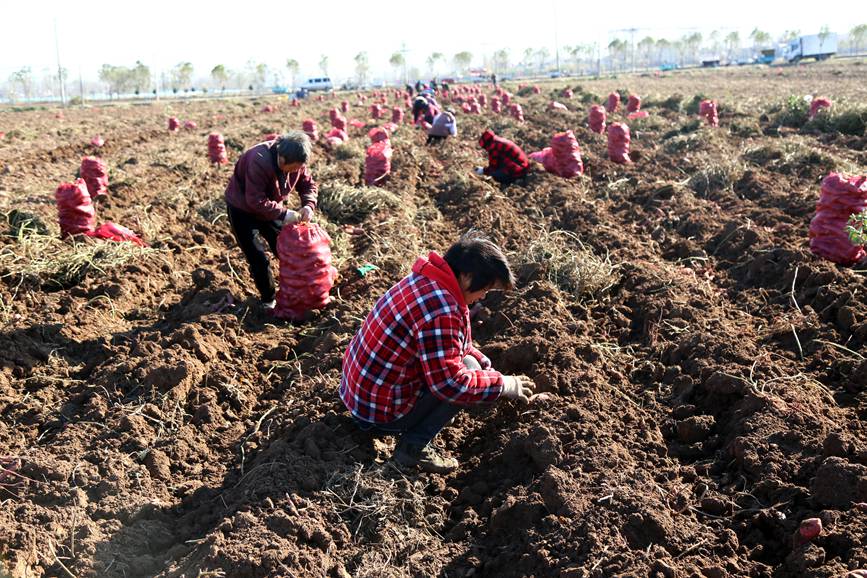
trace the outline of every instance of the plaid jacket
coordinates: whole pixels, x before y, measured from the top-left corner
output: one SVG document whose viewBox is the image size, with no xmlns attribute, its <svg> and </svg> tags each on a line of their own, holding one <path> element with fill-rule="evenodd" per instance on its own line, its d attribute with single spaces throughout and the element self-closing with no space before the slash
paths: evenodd
<svg viewBox="0 0 867 578">
<path fill-rule="evenodd" d="M 513 142 L 497 136 L 490 130 L 485 130 L 480 139 L 478 144 L 488 152 L 489 160 L 489 166 L 484 169 L 484 174 L 489 175 L 498 169 L 505 170 L 508 175 L 514 177 L 524 176 L 529 171 L 529 159 L 522 149 Z"/>
<path fill-rule="evenodd" d="M 372 423 L 389 423 L 407 414 L 414 406 L 422 390 L 426 388 L 435 396 L 447 402 L 464 405 L 496 401 L 502 391 L 503 381 L 500 373 L 491 369 L 491 361 L 471 344 L 469 311 L 465 303 L 456 278 L 446 262 L 434 251 L 426 258 L 419 258 L 413 267 L 412 273 L 388 290 L 378 301 L 351 342 L 344 356 L 339 395 L 355 418 Z M 469 355 L 477 359 L 483 370 L 470 370 L 463 365 L 463 358 Z"/>
</svg>

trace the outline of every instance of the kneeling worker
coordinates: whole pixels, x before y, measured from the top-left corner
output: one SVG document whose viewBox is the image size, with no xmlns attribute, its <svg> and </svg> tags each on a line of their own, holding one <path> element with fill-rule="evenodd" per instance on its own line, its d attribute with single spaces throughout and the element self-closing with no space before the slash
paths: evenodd
<svg viewBox="0 0 867 578">
<path fill-rule="evenodd" d="M 504 254 L 494 243 L 480 234 L 471 232 L 463 236 L 442 256 L 434 252 L 417 260 L 410 274 L 387 291 L 378 301 L 352 340 L 344 355 L 339 395 L 361 429 L 400 434 L 393 458 L 402 467 L 416 467 L 429 472 L 446 473 L 457 468 L 457 460 L 440 455 L 430 442 L 463 407 L 478 405 L 486 406 L 502 397 L 528 402 L 534 386 L 528 377 L 503 375 L 492 368 L 491 361 L 472 345 L 468 306 L 481 299 L 491 290 L 513 288 L 514 278 Z"/>
</svg>

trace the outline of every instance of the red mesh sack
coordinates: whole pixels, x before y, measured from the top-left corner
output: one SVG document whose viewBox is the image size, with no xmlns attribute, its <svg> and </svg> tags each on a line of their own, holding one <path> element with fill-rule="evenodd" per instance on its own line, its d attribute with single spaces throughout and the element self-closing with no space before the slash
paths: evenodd
<svg viewBox="0 0 867 578">
<path fill-rule="evenodd" d="M 372 144 L 366 150 L 364 177 L 364 181 L 367 186 L 379 185 L 390 172 L 391 168 L 390 160 L 392 155 L 392 150 L 389 139 Z"/>
<path fill-rule="evenodd" d="M 338 138 L 342 141 L 347 141 L 349 137 L 346 131 L 335 127 L 333 128 L 326 134 L 326 138 Z"/>
<path fill-rule="evenodd" d="M 565 88 L 561 93 L 562 98 L 570 99 L 572 98 L 574 94 L 572 89 L 570 88 Z"/>
<path fill-rule="evenodd" d="M 589 115 L 589 126 L 591 130 L 596 133 L 601 134 L 605 131 L 606 121 L 606 111 L 601 105 L 594 105 L 590 108 Z"/>
<path fill-rule="evenodd" d="M 565 178 L 571 178 L 583 174 L 583 163 L 581 157 L 580 148 L 574 133 L 570 130 L 555 134 L 552 138 L 551 145 L 557 168 L 556 174 Z"/>
<path fill-rule="evenodd" d="M 513 118 L 520 122 L 524 121 L 523 111 L 521 105 L 517 103 L 510 104 L 510 112 Z"/>
<path fill-rule="evenodd" d="M 317 96 L 317 101 L 321 102 L 325 100 L 325 99 L 324 95 L 321 94 Z"/>
<path fill-rule="evenodd" d="M 848 266 L 861 261 L 865 256 L 865 247 L 852 245 L 845 230 L 850 215 L 863 211 L 867 206 L 867 176 L 848 177 L 837 173 L 831 173 L 822 181 L 820 198 L 816 206 L 816 212 L 809 226 L 810 249 L 814 254 L 837 263 Z"/>
<path fill-rule="evenodd" d="M 331 264 L 330 238 L 323 228 L 314 223 L 299 222 L 284 226 L 277 240 L 277 252 L 279 260 L 279 281 L 274 312 L 275 317 L 291 320 L 300 320 L 308 310 L 324 308 L 331 300 L 329 293 L 337 277 L 337 271 Z"/>
<path fill-rule="evenodd" d="M 208 137 L 208 157 L 210 162 L 213 163 L 224 164 L 228 162 L 227 153 L 223 136 L 218 133 L 210 133 Z M 269 137 L 273 135 L 265 135 Z M 273 138 L 277 138 L 275 134 Z"/>
<path fill-rule="evenodd" d="M 534 152 L 528 155 L 530 159 L 542 164 L 546 172 L 557 174 L 558 169 L 554 155 L 551 147 L 545 147 L 542 151 Z"/>
<path fill-rule="evenodd" d="M 348 113 L 350 107 L 350 103 L 348 101 L 344 100 L 341 103 L 341 112 L 346 113 Z"/>
<path fill-rule="evenodd" d="M 608 146 L 609 158 L 612 162 L 619 163 L 630 163 L 631 161 L 629 154 L 630 142 L 630 135 L 628 126 L 622 123 L 612 123 L 608 128 Z"/>
<path fill-rule="evenodd" d="M 178 118 L 174 117 L 170 117 L 168 120 L 168 130 L 172 132 L 179 130 L 180 126 L 180 122 Z"/>
<path fill-rule="evenodd" d="M 701 117 L 705 118 L 707 124 L 713 127 L 718 127 L 719 125 L 717 105 L 717 101 L 707 100 L 702 100 L 700 103 L 699 113 Z"/>
<path fill-rule="evenodd" d="M 539 86 L 535 85 L 532 88 L 532 93 L 535 94 L 540 94 L 541 92 L 541 90 Z"/>
<path fill-rule="evenodd" d="M 382 129 L 383 128 L 387 131 L 389 135 L 391 135 L 395 133 L 399 127 L 398 125 L 392 122 L 387 122 L 382 125 Z"/>
<path fill-rule="evenodd" d="M 650 114 L 646 111 L 641 110 L 634 112 L 627 115 L 627 119 L 631 120 L 647 118 Z"/>
<path fill-rule="evenodd" d="M 274 112 L 274 108 L 270 105 L 266 105 L 262 107 L 261 112 L 264 113 L 270 113 Z"/>
<path fill-rule="evenodd" d="M 564 104 L 554 101 L 550 101 L 548 108 L 550 110 L 568 111 L 568 109 Z"/>
<path fill-rule="evenodd" d="M 346 118 L 338 113 L 331 118 L 331 123 L 332 127 L 346 132 L 347 127 L 347 123 Z"/>
<path fill-rule="evenodd" d="M 366 126 L 365 123 L 356 119 L 352 119 L 348 121 L 348 124 L 354 128 L 363 128 Z"/>
<path fill-rule="evenodd" d="M 293 99 L 291 102 L 291 106 L 294 107 L 299 107 L 300 105 L 300 103 L 298 99 L 297 98 L 293 98 Z"/>
<path fill-rule="evenodd" d="M 101 148 L 105 143 L 105 141 L 101 136 L 97 135 L 91 139 L 91 145 L 97 148 Z M 6 133 L 0 133 L 0 138 L 2 138 L 2 135 Z"/>
<path fill-rule="evenodd" d="M 308 135 L 310 139 L 314 141 L 318 140 L 318 131 L 317 126 L 314 120 L 310 119 L 305 119 L 302 123 L 302 130 Z"/>
<path fill-rule="evenodd" d="M 471 113 L 471 104 L 468 102 L 466 102 L 462 104 L 461 109 L 464 113 L 468 114 Z"/>
<path fill-rule="evenodd" d="M 95 221 L 95 211 L 84 179 L 78 178 L 75 183 L 63 183 L 54 191 L 58 210 L 58 217 L 62 238 L 78 234 L 86 234 L 94 231 Z"/>
<path fill-rule="evenodd" d="M 609 114 L 618 110 L 620 105 L 620 97 L 618 93 L 614 92 L 609 94 L 605 109 Z"/>
<path fill-rule="evenodd" d="M 487 105 L 487 98 L 485 94 L 480 94 L 478 97 L 478 102 L 480 106 L 480 107 L 485 108 Z"/>
<path fill-rule="evenodd" d="M 402 124 L 404 117 L 404 111 L 399 107 L 394 107 L 392 110 L 392 122 L 396 124 Z"/>
<path fill-rule="evenodd" d="M 183 124 L 183 128 L 186 130 L 195 130 L 197 127 L 197 123 L 194 121 L 190 120 L 186 120 Z"/>
<path fill-rule="evenodd" d="M 94 231 L 85 233 L 89 236 L 96 238 L 118 242 L 131 242 L 136 245 L 142 247 L 148 246 L 142 239 L 131 230 L 114 222 L 108 221 L 97 227 Z"/>
<path fill-rule="evenodd" d="M 636 112 L 640 110 L 641 102 L 640 97 L 635 95 L 630 95 L 628 98 L 627 105 L 626 109 L 628 113 L 632 113 Z"/>
<path fill-rule="evenodd" d="M 385 128 L 381 127 L 375 127 L 368 132 L 368 136 L 373 144 L 374 143 L 390 140 L 389 133 Z"/>
<path fill-rule="evenodd" d="M 815 118 L 819 111 L 823 109 L 830 109 L 832 105 L 831 101 L 826 98 L 815 98 L 811 101 L 810 106 L 809 119 L 811 120 Z"/>
<path fill-rule="evenodd" d="M 501 100 L 503 105 L 506 106 L 510 105 L 511 97 L 509 93 L 507 92 L 503 92 Z"/>
<path fill-rule="evenodd" d="M 502 109 L 501 106 L 501 100 L 497 97 L 492 97 L 491 102 L 491 111 L 495 113 L 500 113 Z"/>
<path fill-rule="evenodd" d="M 80 168 L 80 176 L 85 182 L 91 199 L 97 199 L 107 195 L 108 177 L 108 172 L 106 164 L 102 159 L 92 156 L 82 157 Z"/>
<path fill-rule="evenodd" d="M 376 119 L 380 119 L 382 116 L 382 106 L 379 104 L 374 104 L 370 106 L 370 110 L 372 118 Z"/>
</svg>

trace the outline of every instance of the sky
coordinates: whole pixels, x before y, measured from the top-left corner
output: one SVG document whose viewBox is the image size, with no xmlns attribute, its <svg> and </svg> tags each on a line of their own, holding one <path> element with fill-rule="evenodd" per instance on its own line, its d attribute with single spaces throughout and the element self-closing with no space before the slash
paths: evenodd
<svg viewBox="0 0 867 578">
<path fill-rule="evenodd" d="M 482 56 L 503 48 L 509 50 L 511 64 L 520 61 L 525 48 L 547 47 L 553 56 L 558 45 L 565 60 L 563 46 L 598 42 L 604 46 L 618 35 L 629 41 L 629 33 L 616 30 L 636 28 L 635 42 L 646 36 L 674 39 L 697 30 L 705 35 L 716 28 L 724 34 L 737 29 L 744 41 L 755 26 L 776 37 L 787 29 L 816 34 L 826 24 L 832 32 L 844 33 L 857 24 L 867 22 L 867 2 L 854 0 L 767 2 L 759 0 L 685 1 L 538 0 L 527 2 L 476 0 L 421 2 L 378 0 L 333 2 L 329 1 L 278 0 L 270 2 L 173 1 L 125 2 L 121 1 L 63 2 L 55 0 L 18 2 L 4 1 L 0 13 L 0 81 L 25 65 L 37 73 L 58 67 L 53 31 L 56 22 L 61 64 L 70 71 L 70 77 L 95 80 L 101 64 L 131 66 L 139 59 L 155 71 L 167 71 L 181 60 L 194 63 L 195 77 L 206 76 L 214 65 L 223 64 L 230 69 L 241 69 L 250 59 L 283 71 L 288 57 L 300 62 L 299 78 L 320 75 L 318 64 L 322 54 L 329 55 L 329 74 L 337 80 L 354 74 L 353 58 L 359 51 L 367 51 L 373 78 L 395 78 L 388 61 L 390 55 L 405 45 L 408 66 L 427 72 L 426 59 L 432 52 L 443 52 L 450 61 L 453 54 L 465 50 L 474 54 L 474 65 L 482 65 Z"/>
</svg>

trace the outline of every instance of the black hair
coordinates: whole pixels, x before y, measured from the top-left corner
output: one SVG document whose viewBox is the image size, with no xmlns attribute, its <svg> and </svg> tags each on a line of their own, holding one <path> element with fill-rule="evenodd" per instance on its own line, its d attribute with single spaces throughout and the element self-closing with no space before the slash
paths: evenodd
<svg viewBox="0 0 867 578">
<path fill-rule="evenodd" d="M 474 229 L 461 236 L 459 240 L 451 246 L 443 257 L 457 278 L 463 273 L 470 275 L 471 279 L 469 290 L 473 292 L 496 286 L 506 290 L 514 288 L 515 279 L 505 256 L 500 248 L 484 234 Z"/>
<path fill-rule="evenodd" d="M 293 130 L 287 132 L 279 137 L 276 144 L 278 155 L 282 157 L 286 163 L 294 163 L 299 162 L 303 164 L 307 163 L 311 153 L 312 147 L 310 140 L 307 134 L 301 131 Z"/>
</svg>

